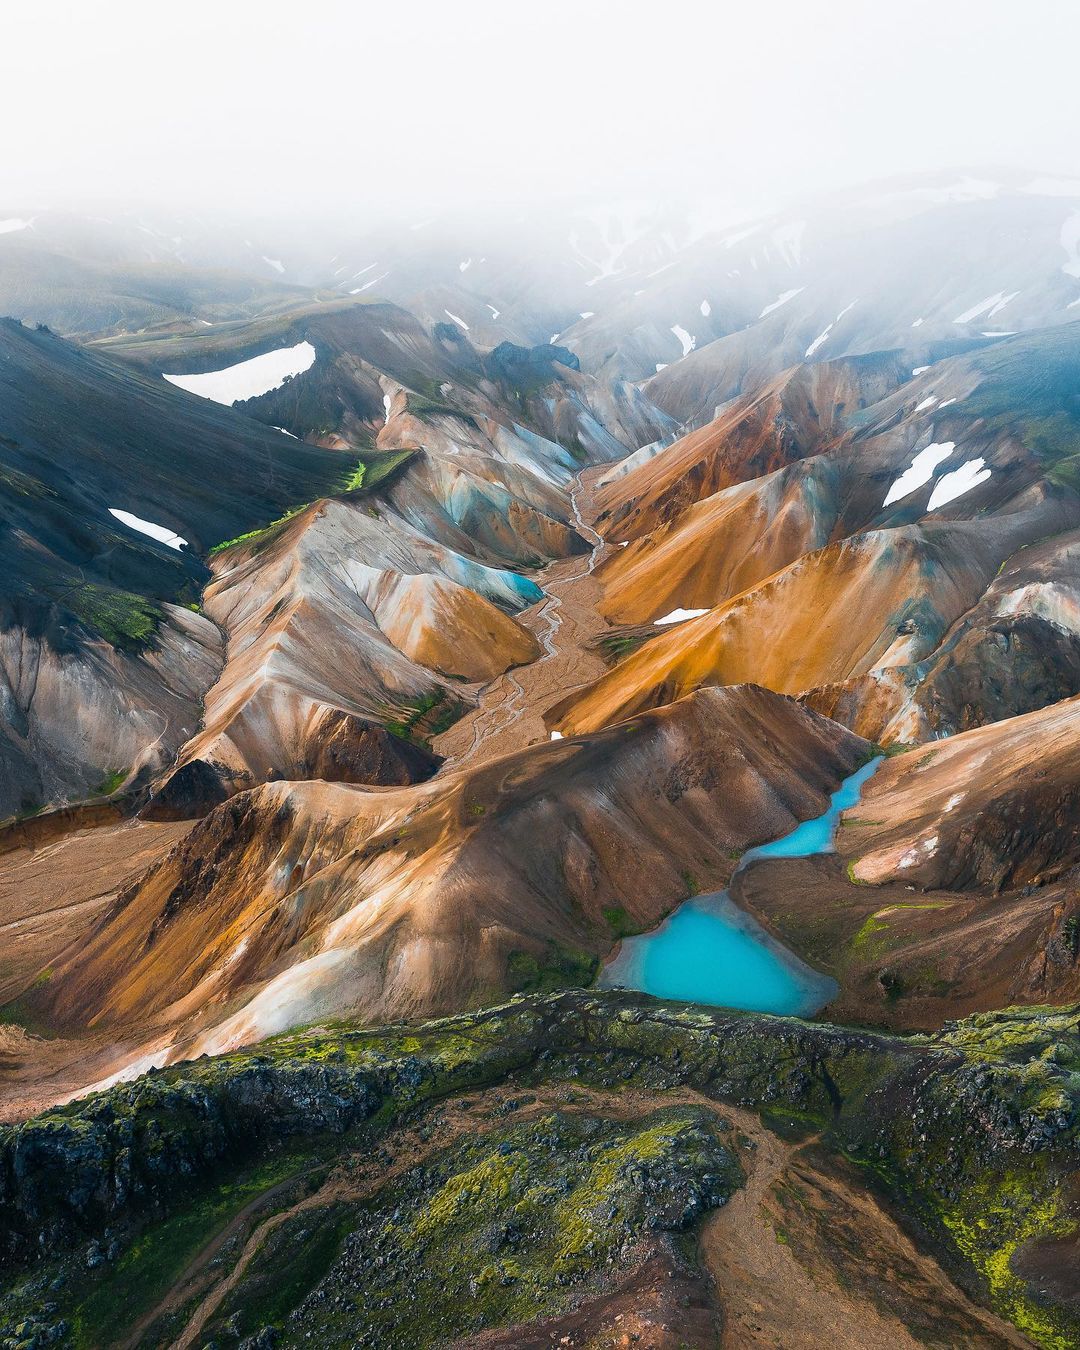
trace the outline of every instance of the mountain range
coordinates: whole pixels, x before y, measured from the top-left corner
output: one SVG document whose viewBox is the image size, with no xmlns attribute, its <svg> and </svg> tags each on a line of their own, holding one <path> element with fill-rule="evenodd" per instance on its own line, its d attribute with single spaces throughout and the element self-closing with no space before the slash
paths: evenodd
<svg viewBox="0 0 1080 1350">
<path fill-rule="evenodd" d="M 0 480 L 0 1117 L 0 1338 L 13 1345 L 788 1346 L 1080 1345 L 1077 1156 L 1080 1119 L 1080 181 L 984 169 L 872 184 L 759 221 L 626 207 L 307 229 L 223 224 L 192 216 L 0 211 Z"/>
</svg>

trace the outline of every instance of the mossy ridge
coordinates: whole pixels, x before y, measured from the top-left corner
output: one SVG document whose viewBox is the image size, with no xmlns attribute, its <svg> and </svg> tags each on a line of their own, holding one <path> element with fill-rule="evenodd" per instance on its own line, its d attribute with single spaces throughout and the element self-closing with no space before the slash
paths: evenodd
<svg viewBox="0 0 1080 1350">
<path fill-rule="evenodd" d="M 559 1312 L 652 1233 L 685 1231 L 704 1211 L 724 1202 L 744 1178 L 710 1110 L 685 1107 L 663 1109 L 631 1124 L 561 1110 L 456 1142 L 352 1209 L 351 1224 L 331 1212 L 326 1219 L 342 1236 L 351 1228 L 317 1293 L 300 1307 L 297 1324 L 320 1344 L 392 1344 L 403 1349 L 430 1345 L 433 1326 L 446 1339 L 492 1326 L 527 1322 Z M 255 1269 L 209 1330 L 218 1339 L 229 1320 L 244 1335 L 268 1323 L 258 1292 L 288 1279 L 300 1233 L 277 1242 L 261 1272 Z M 303 1230 L 309 1263 L 318 1270 L 332 1244 L 311 1238 L 324 1224 L 308 1215 L 291 1226 Z M 293 1328 L 284 1320 L 286 1341 Z M 354 1296 L 362 1281 L 363 1300 Z"/>
<path fill-rule="evenodd" d="M 308 508 L 313 503 L 307 502 L 295 506 L 270 523 L 214 545 L 208 550 L 209 556 L 214 556 L 231 548 L 247 544 L 257 545 L 256 551 L 260 550 L 274 538 L 282 527 Z"/>
<path fill-rule="evenodd" d="M 44 1233 L 56 1252 L 148 1208 L 164 1215 L 184 1209 L 194 1180 L 259 1157 L 285 1138 L 388 1124 L 420 1103 L 508 1079 L 549 1084 L 573 1080 L 651 1091 L 691 1084 L 718 1099 L 794 1121 L 876 1177 L 958 1277 L 1039 1343 L 1053 1348 L 1080 1332 L 1072 1313 L 1040 1303 L 1008 1266 L 1020 1242 L 1063 1232 L 1062 1193 L 1074 1175 L 1080 1096 L 1080 1031 L 1076 1009 L 1021 1009 L 966 1019 L 933 1036 L 900 1037 L 781 1018 L 678 1007 L 623 993 L 574 993 L 516 1000 L 507 1005 L 419 1026 L 361 1030 L 341 1026 L 296 1033 L 265 1043 L 255 1052 L 175 1067 L 0 1131 L 3 1247 L 9 1261 L 21 1251 L 31 1260 Z M 980 1196 L 1007 1195 L 1006 1209 L 987 1226 Z"/>
</svg>

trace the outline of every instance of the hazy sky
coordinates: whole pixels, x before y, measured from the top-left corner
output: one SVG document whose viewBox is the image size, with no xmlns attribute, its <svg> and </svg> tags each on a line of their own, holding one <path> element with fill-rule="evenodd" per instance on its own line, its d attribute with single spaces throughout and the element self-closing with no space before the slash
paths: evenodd
<svg viewBox="0 0 1080 1350">
<path fill-rule="evenodd" d="M 708 198 L 754 211 L 809 192 L 900 172 L 996 163 L 1080 174 L 1076 81 L 1080 7 L 1074 0 L 764 0 L 731 3 L 469 0 L 411 4 L 410 0 L 216 0 L 35 2 L 6 8 L 0 66 L 5 109 L 0 209 L 126 200 L 322 215 L 358 206 L 414 209 L 567 195 Z"/>
</svg>

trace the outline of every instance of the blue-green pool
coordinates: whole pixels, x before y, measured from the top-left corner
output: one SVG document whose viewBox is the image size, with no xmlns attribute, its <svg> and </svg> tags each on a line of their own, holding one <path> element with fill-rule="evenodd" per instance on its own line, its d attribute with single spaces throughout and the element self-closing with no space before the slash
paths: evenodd
<svg viewBox="0 0 1080 1350">
<path fill-rule="evenodd" d="M 624 940 L 615 958 L 601 971 L 600 986 L 634 988 L 658 997 L 789 1015 L 810 1015 L 830 1001 L 839 988 L 834 980 L 807 965 L 773 938 L 754 919 L 737 908 L 726 892 L 697 895 L 683 904 L 654 932 Z M 857 803 L 863 786 L 881 762 L 876 758 L 846 779 L 832 796 L 828 811 L 772 843 L 746 851 L 738 868 L 760 858 L 801 856 L 830 851 L 839 814 Z"/>
</svg>

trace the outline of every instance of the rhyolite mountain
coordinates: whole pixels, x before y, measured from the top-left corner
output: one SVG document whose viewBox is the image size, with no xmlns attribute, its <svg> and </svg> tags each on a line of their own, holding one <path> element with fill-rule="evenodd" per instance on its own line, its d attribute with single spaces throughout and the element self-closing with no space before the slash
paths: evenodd
<svg viewBox="0 0 1080 1350">
<path fill-rule="evenodd" d="M 1067 1347 L 1079 1344 L 1080 910 L 1080 182 L 974 170 L 868 186 L 761 221 L 711 223 L 671 208 L 295 228 L 222 226 L 197 217 L 0 212 L 0 443 L 0 1157 L 0 1340 L 13 1346 L 514 1346 Z M 594 986 L 618 944 L 717 903 L 748 950 L 815 973 L 830 1002 L 809 1021 L 723 1008 L 735 996 L 719 962 L 712 1008 Z M 820 815 L 857 770 L 872 774 L 820 853 L 744 854 Z"/>
</svg>

